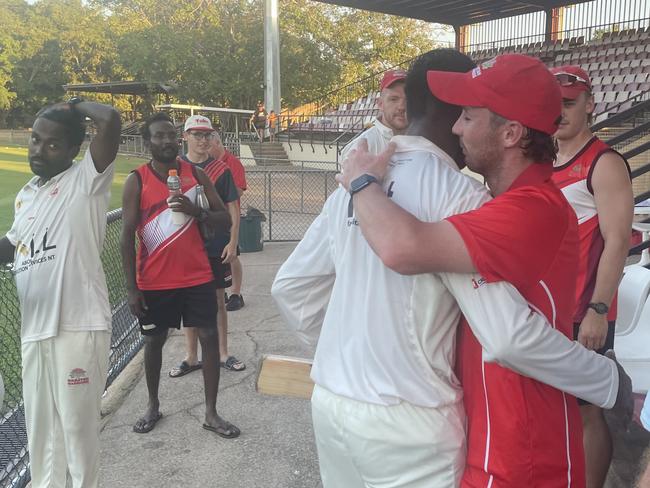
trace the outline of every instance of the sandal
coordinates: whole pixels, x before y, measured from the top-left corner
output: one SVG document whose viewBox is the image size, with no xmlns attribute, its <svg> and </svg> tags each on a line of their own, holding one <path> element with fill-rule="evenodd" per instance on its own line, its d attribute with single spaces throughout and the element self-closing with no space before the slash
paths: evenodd
<svg viewBox="0 0 650 488">
<path fill-rule="evenodd" d="M 240 434 L 240 429 L 228 422 L 224 421 L 222 425 L 218 427 L 215 427 L 204 423 L 203 426 L 204 429 L 215 433 L 220 436 L 224 438 L 229 439 L 237 438 Z"/>
<path fill-rule="evenodd" d="M 143 434 L 147 433 L 154 429 L 157 423 L 162 417 L 162 413 L 158 412 L 156 416 L 149 420 L 143 417 L 138 420 L 133 427 L 133 431 L 136 433 Z"/>
<path fill-rule="evenodd" d="M 230 355 L 225 362 L 221 362 L 221 367 L 228 370 L 235 371 L 242 371 L 246 369 L 246 365 L 235 357 Z"/>
<path fill-rule="evenodd" d="M 183 360 L 177 367 L 172 368 L 169 372 L 169 376 L 173 378 L 180 377 L 202 368 L 202 362 L 200 361 L 194 365 L 190 365 L 187 361 Z"/>
</svg>

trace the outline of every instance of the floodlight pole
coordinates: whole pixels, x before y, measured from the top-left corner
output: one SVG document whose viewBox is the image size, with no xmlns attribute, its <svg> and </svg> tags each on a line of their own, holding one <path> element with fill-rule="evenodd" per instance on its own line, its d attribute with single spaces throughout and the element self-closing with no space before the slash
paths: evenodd
<svg viewBox="0 0 650 488">
<path fill-rule="evenodd" d="M 265 7 L 264 32 L 264 69 L 265 107 L 268 112 L 275 110 L 276 114 L 280 114 L 281 108 L 280 73 L 280 40 L 278 10 L 278 0 L 265 0 Z"/>
</svg>

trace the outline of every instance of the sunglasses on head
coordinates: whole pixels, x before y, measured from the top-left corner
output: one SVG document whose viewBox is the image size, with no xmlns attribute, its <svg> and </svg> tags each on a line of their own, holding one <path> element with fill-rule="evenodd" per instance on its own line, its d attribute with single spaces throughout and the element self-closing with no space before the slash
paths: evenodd
<svg viewBox="0 0 650 488">
<path fill-rule="evenodd" d="M 556 79 L 561 86 L 571 86 L 579 82 L 589 86 L 589 82 L 586 80 L 574 74 L 562 72 L 563 73 L 556 73 L 555 75 Z"/>
</svg>

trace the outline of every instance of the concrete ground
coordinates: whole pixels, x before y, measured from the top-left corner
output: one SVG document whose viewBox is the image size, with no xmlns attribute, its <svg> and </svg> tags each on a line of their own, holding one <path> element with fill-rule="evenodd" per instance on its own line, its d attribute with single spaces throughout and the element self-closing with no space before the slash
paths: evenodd
<svg viewBox="0 0 650 488">
<path fill-rule="evenodd" d="M 132 431 L 133 424 L 144 411 L 147 396 L 142 363 L 142 352 L 138 355 L 111 388 L 105 399 L 105 411 L 114 411 L 105 418 L 105 427 L 101 436 L 101 486 L 113 488 L 155 487 L 160 488 L 196 487 L 200 486 L 242 488 L 309 488 L 321 486 L 312 428 L 309 402 L 305 400 L 265 396 L 255 392 L 255 380 L 261 355 L 266 353 L 310 357 L 309 351 L 288 331 L 278 313 L 270 295 L 271 284 L 277 270 L 296 244 L 266 244 L 262 252 L 241 255 L 244 271 L 243 295 L 246 304 L 243 309 L 229 313 L 229 351 L 247 364 L 247 369 L 242 372 L 222 371 L 217 408 L 221 416 L 238 426 L 243 432 L 238 439 L 226 440 L 202 428 L 204 410 L 202 376 L 200 370 L 180 378 L 169 378 L 168 371 L 185 357 L 183 337 L 178 331 L 173 333 L 165 345 L 160 390 L 162 418 L 149 434 L 137 434 Z"/>
<path fill-rule="evenodd" d="M 102 451 L 101 486 L 113 488 L 190 488 L 202 486 L 226 488 L 321 488 L 312 429 L 309 401 L 256 394 L 255 383 L 259 361 L 263 353 L 310 357 L 310 352 L 287 330 L 270 296 L 270 286 L 277 270 L 296 244 L 266 243 L 263 252 L 241 255 L 244 271 L 243 293 L 246 305 L 242 310 L 229 313 L 229 351 L 247 364 L 245 372 L 222 371 L 218 410 L 221 415 L 241 428 L 243 434 L 236 440 L 226 440 L 201 428 L 204 414 L 202 376 L 198 371 L 181 378 L 170 379 L 167 372 L 184 357 L 183 337 L 178 331 L 169 337 L 164 352 L 160 396 L 163 417 L 153 431 L 147 434 L 134 434 L 131 427 L 144 411 L 147 395 L 143 376 L 142 351 L 130 364 L 111 387 L 104 400 L 105 426 L 101 436 Z M 635 424 L 627 431 L 615 423 L 612 428 L 615 445 L 614 461 L 605 488 L 632 488 L 641 466 L 640 458 L 650 442 L 650 434 Z"/>
</svg>

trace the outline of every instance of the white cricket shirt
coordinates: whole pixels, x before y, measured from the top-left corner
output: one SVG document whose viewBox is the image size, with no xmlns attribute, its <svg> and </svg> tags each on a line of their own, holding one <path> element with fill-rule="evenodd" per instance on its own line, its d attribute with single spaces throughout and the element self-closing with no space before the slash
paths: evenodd
<svg viewBox="0 0 650 488">
<path fill-rule="evenodd" d="M 360 134 L 345 146 L 340 156 L 340 161 L 343 161 L 349 154 L 352 150 L 356 148 L 361 140 L 366 140 L 368 145 L 369 152 L 373 154 L 379 154 L 387 148 L 393 136 L 393 130 L 389 127 L 385 125 L 379 120 L 375 119 L 372 126 L 368 129 Z"/>
<path fill-rule="evenodd" d="M 113 163 L 101 174 L 97 172 L 88 148 L 82 160 L 39 187 L 40 177 L 35 176 L 21 189 L 16 198 L 14 223 L 6 236 L 15 247 L 14 271 L 22 315 L 21 342 L 37 341 L 56 336 L 59 330 L 75 331 L 110 330 L 111 316 L 105 277 L 100 257 L 104 241 L 111 186 L 114 168 Z"/>
<path fill-rule="evenodd" d="M 601 406 L 614 404 L 619 378 L 613 362 L 581 347 L 553 329 L 542 315 L 532 312 L 527 302 L 512 285 L 504 282 L 475 285 L 482 281 L 479 275 L 445 273 L 441 274 L 400 275 L 386 267 L 368 245 L 355 218 L 349 194 L 339 188 L 330 196 L 322 211 L 276 276 L 272 291 L 282 315 L 304 341 L 317 345 L 311 376 L 315 383 L 337 394 L 360 401 L 391 406 L 404 401 L 424 407 L 438 407 L 460 401 L 461 391 L 453 370 L 455 358 L 455 334 L 461 309 L 481 344 L 486 361 L 494 361 Z M 449 216 L 475 209 L 491 198 L 486 189 L 472 178 L 462 174 L 449 156 L 428 140 L 414 136 L 394 136 L 397 149 L 382 187 L 394 202 L 423 221 L 440 221 Z"/>
</svg>

